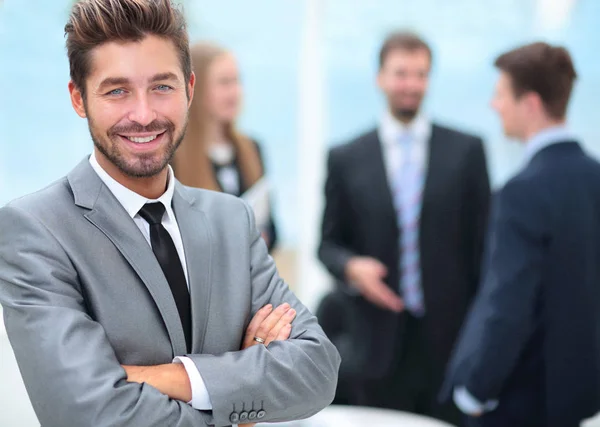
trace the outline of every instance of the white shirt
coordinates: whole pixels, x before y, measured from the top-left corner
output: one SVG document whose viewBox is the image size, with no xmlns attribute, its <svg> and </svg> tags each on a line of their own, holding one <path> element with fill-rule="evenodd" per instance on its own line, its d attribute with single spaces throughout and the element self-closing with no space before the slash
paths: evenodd
<svg viewBox="0 0 600 427">
<path fill-rule="evenodd" d="M 530 138 L 527 142 L 525 148 L 525 161 L 528 162 L 540 151 L 547 147 L 556 143 L 567 141 L 576 140 L 577 138 L 575 134 L 565 125 L 557 125 L 542 130 Z"/>
<path fill-rule="evenodd" d="M 378 133 L 382 146 L 383 157 L 390 188 L 393 188 L 397 173 L 402 163 L 405 156 L 410 156 L 416 164 L 421 166 L 425 174 L 428 162 L 429 141 L 431 134 L 432 123 L 422 114 L 417 115 L 413 121 L 407 125 L 399 121 L 387 110 L 380 122 Z M 414 140 L 408 153 L 406 149 L 400 144 L 400 138 L 407 132 L 412 133 Z"/>
<path fill-rule="evenodd" d="M 172 202 L 175 186 L 175 180 L 172 170 L 169 165 L 168 176 L 168 184 L 165 193 L 156 200 L 150 200 L 132 191 L 115 180 L 99 164 L 93 152 L 89 160 L 91 166 L 136 224 L 145 238 L 149 245 L 151 245 L 149 224 L 138 213 L 143 206 L 147 203 L 159 202 L 163 204 L 166 210 L 162 220 L 162 224 L 168 232 L 172 238 L 181 262 L 189 290 L 189 281 L 184 249 L 180 231 L 172 207 Z M 212 406 L 209 395 L 202 377 L 192 360 L 186 357 L 176 357 L 174 363 L 183 363 L 190 380 L 192 393 L 191 405 L 196 409 L 203 410 L 211 410 Z"/>
<path fill-rule="evenodd" d="M 229 143 L 218 143 L 210 146 L 208 152 L 209 158 L 217 167 L 217 181 L 225 193 L 237 195 L 240 193 L 239 182 L 239 172 L 234 163 L 236 153 L 233 145 Z"/>
</svg>

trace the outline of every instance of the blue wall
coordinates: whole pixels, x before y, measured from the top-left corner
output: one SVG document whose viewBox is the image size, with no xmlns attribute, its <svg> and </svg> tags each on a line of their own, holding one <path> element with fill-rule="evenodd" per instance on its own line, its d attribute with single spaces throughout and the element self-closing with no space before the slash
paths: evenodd
<svg viewBox="0 0 600 427">
<path fill-rule="evenodd" d="M 490 167 L 494 183 L 499 185 L 518 167 L 520 148 L 503 140 L 498 121 L 488 106 L 496 76 L 492 64 L 494 57 L 504 49 L 540 38 L 563 43 L 572 51 L 580 76 L 571 110 L 572 124 L 590 150 L 600 154 L 600 131 L 595 122 L 600 102 L 600 58 L 595 51 L 600 44 L 600 30 L 596 21 L 600 14 L 600 2 L 593 0 L 577 0 L 564 26 L 552 28 L 542 25 L 536 15 L 536 0 L 376 0 L 323 0 L 328 144 L 338 143 L 375 124 L 382 108 L 382 101 L 374 84 L 377 50 L 387 31 L 400 27 L 414 28 L 430 40 L 435 52 L 435 67 L 426 109 L 434 118 L 478 133 L 486 139 Z M 70 106 L 67 89 L 68 65 L 64 47 L 63 29 L 72 0 L 6 0 L 0 9 L 0 204 L 41 187 L 65 174 L 92 149 L 86 122 L 75 115 Z M 192 41 L 205 38 L 220 42 L 236 52 L 242 68 L 246 97 L 241 127 L 262 142 L 267 154 L 267 167 L 275 185 L 276 213 L 285 243 L 294 244 L 296 240 L 296 190 L 301 178 L 296 166 L 297 155 L 298 52 L 303 24 L 303 1 L 259 0 L 252 2 L 241 0 L 214 1 L 187 0 L 187 7 Z"/>
</svg>

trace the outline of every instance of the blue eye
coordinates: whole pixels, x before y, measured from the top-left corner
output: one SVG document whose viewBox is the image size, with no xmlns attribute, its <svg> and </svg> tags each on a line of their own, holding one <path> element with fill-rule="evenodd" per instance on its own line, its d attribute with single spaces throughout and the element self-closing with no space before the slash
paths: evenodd
<svg viewBox="0 0 600 427">
<path fill-rule="evenodd" d="M 167 92 L 173 89 L 173 88 L 167 85 L 160 85 L 156 87 L 156 89 L 162 92 Z"/>
<path fill-rule="evenodd" d="M 124 90 L 122 89 L 115 89 L 109 92 L 108 91 L 108 95 L 120 95 L 124 93 Z"/>
</svg>

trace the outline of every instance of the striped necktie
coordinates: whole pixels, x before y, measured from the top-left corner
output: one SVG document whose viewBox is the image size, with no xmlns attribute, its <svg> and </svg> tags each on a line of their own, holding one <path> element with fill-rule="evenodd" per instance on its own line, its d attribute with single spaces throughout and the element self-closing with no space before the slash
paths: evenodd
<svg viewBox="0 0 600 427">
<path fill-rule="evenodd" d="M 419 239 L 419 226 L 424 180 L 423 166 L 413 154 L 416 142 L 414 136 L 408 132 L 404 132 L 398 140 L 402 150 L 402 160 L 396 174 L 394 189 L 394 199 L 399 227 L 401 231 L 400 250 L 400 286 L 406 309 L 414 315 L 419 317 L 423 315 L 425 311 L 423 291 L 421 284 L 421 273 Z"/>
</svg>

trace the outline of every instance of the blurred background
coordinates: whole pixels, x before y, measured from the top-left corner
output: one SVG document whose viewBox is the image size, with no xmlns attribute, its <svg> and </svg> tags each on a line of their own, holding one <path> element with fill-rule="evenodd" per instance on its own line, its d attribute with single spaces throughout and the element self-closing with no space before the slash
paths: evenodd
<svg viewBox="0 0 600 427">
<path fill-rule="evenodd" d="M 519 44 L 539 39 L 563 43 L 572 53 L 579 76 L 571 106 L 571 124 L 592 152 L 600 153 L 600 128 L 595 126 L 596 102 L 600 95 L 600 58 L 595 50 L 600 39 L 597 18 L 600 14 L 600 2 L 591 0 L 423 0 L 416 2 L 408 0 L 308 0 L 285 2 L 277 0 L 225 1 L 184 0 L 192 41 L 207 40 L 221 43 L 238 57 L 245 95 L 240 128 L 260 142 L 273 192 L 274 216 L 281 232 L 276 256 L 280 257 L 285 276 L 313 307 L 323 293 L 326 277 L 315 261 L 315 248 L 320 217 L 324 156 L 328 147 L 343 141 L 376 124 L 384 105 L 375 83 L 378 49 L 387 32 L 401 27 L 417 31 L 433 46 L 435 61 L 425 110 L 438 120 L 475 132 L 485 138 L 492 183 L 499 186 L 520 165 L 520 147 L 503 139 L 499 123 L 489 106 L 496 74 L 492 61 L 498 53 Z M 64 175 L 92 149 L 86 122 L 73 113 L 67 92 L 68 64 L 65 52 L 63 30 L 72 0 L 5 0 L 0 9 L 0 86 L 0 204 L 37 189 Z"/>
<path fill-rule="evenodd" d="M 600 42 L 600 0 L 317 0 L 223 0 L 219 1 L 187 0 L 183 2 L 188 19 L 191 41 L 206 40 L 218 42 L 233 52 L 239 61 L 245 95 L 240 129 L 260 142 L 272 191 L 274 216 L 279 229 L 279 244 L 274 254 L 282 274 L 310 308 L 314 309 L 332 282 L 316 259 L 322 205 L 325 156 L 327 149 L 376 124 L 385 105 L 375 84 L 378 51 L 385 35 L 392 30 L 409 29 L 418 32 L 432 45 L 434 57 L 433 73 L 425 110 L 436 119 L 484 137 L 493 187 L 500 185 L 521 165 L 521 147 L 504 139 L 499 122 L 489 107 L 496 75 L 492 60 L 501 52 L 520 44 L 538 40 L 562 43 L 571 51 L 579 75 L 570 109 L 571 126 L 591 153 L 600 154 L 600 130 L 597 120 L 600 91 L 600 56 L 596 53 Z M 92 148 L 86 123 L 72 111 L 67 90 L 69 77 L 63 32 L 72 0 L 5 0 L 0 4 L 0 205 L 42 187 L 68 173 Z M 3 339 L 0 366 L 12 357 Z M 6 401 L 14 390 L 6 390 L 0 378 L 0 401 Z M 0 410 L 0 426 L 20 425 L 1 421 L 7 412 Z"/>
</svg>

